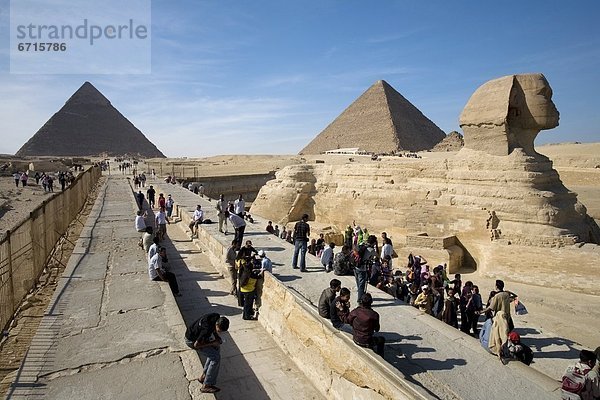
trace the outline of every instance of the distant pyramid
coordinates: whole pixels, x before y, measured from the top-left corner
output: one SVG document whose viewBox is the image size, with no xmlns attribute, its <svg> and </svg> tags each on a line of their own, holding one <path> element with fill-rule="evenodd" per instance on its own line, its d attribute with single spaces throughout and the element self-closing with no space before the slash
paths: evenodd
<svg viewBox="0 0 600 400">
<path fill-rule="evenodd" d="M 298 154 L 319 154 L 326 151 L 341 148 L 358 148 L 362 151 L 381 153 L 396 151 L 418 151 L 431 149 L 447 135 L 406 99 L 385 81 L 381 80 L 375 83 L 357 99 Z"/>
<path fill-rule="evenodd" d="M 56 113 L 39 129 L 37 133 L 22 146 L 16 154 L 18 156 L 85 156 L 105 154 L 110 156 L 133 155 L 147 158 L 160 157 L 165 157 L 161 151 L 145 137 L 143 133 L 138 129 L 116 109 L 111 105 L 110 101 L 89 82 L 85 82 L 68 100 L 62 108 Z"/>
</svg>

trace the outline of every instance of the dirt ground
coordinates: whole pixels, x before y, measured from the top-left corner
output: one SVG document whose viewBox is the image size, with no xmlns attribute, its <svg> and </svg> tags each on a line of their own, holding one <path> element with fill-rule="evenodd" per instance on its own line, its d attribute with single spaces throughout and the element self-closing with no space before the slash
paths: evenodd
<svg viewBox="0 0 600 400">
<path fill-rule="evenodd" d="M 49 197 L 52 193 L 45 193 L 41 185 L 35 185 L 35 179 L 30 179 L 27 187 L 22 187 L 19 182 L 19 188 L 15 187 L 14 179 L 7 177 L 0 177 L 0 232 L 5 232 L 6 230 L 11 229 L 22 220 L 28 217 L 29 213 L 42 203 L 43 200 Z"/>
</svg>

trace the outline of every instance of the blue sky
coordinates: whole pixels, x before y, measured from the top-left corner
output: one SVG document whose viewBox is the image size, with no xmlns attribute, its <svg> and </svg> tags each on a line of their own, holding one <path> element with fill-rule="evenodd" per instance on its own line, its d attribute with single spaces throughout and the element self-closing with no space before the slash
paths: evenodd
<svg viewBox="0 0 600 400">
<path fill-rule="evenodd" d="M 89 80 L 166 155 L 195 157 L 219 154 L 289 154 L 296 153 L 374 82 L 383 78 L 446 132 L 458 129 L 458 116 L 473 91 L 487 80 L 514 73 L 543 72 L 554 90 L 554 101 L 561 114 L 560 127 L 539 134 L 536 144 L 567 141 L 600 142 L 600 2 L 596 1 L 417 1 L 170 1 L 156 0 L 152 2 L 152 73 L 136 75 L 18 75 L 9 73 L 9 1 L 0 0 L 0 153 L 14 153 L 52 116 L 84 81 Z"/>
</svg>

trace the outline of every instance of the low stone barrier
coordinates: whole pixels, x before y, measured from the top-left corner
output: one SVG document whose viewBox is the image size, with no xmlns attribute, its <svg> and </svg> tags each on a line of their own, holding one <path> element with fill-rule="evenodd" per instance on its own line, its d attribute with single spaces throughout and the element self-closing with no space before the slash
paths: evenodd
<svg viewBox="0 0 600 400">
<path fill-rule="evenodd" d="M 426 399 L 404 379 L 399 371 L 390 367 L 371 351 L 356 346 L 346 332 L 336 330 L 330 323 L 319 316 L 314 307 L 303 298 L 285 286 L 269 273 L 265 274 L 260 321 L 267 331 L 277 338 L 280 346 L 290 357 L 321 392 L 329 399 L 374 399 Z"/>
</svg>

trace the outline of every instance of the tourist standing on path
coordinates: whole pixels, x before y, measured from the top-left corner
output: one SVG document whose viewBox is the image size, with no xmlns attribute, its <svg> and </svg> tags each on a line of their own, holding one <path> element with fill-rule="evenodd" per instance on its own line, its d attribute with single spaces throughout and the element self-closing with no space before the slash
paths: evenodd
<svg viewBox="0 0 600 400">
<path fill-rule="evenodd" d="M 259 312 L 262 305 L 262 298 L 264 283 L 264 272 L 266 271 L 272 274 L 272 262 L 267 256 L 265 250 L 259 250 L 258 253 L 261 263 L 260 275 L 257 280 L 256 285 L 256 294 L 255 305 L 256 317 Z"/>
<path fill-rule="evenodd" d="M 221 194 L 218 201 L 217 200 L 216 208 L 218 212 L 219 226 L 219 232 L 226 234 L 227 234 L 227 219 L 225 215 L 225 213 L 227 210 L 227 203 L 224 198 L 224 194 Z"/>
<path fill-rule="evenodd" d="M 500 357 L 501 348 L 508 338 L 508 333 L 514 329 L 514 324 L 511 317 L 510 310 L 510 303 L 517 295 L 508 291 L 504 291 L 504 282 L 501 280 L 496 280 L 496 290 L 497 292 L 491 300 L 489 306 L 481 311 L 481 314 L 491 310 L 494 314 L 489 340 L 489 348 L 490 352 Z"/>
<path fill-rule="evenodd" d="M 235 239 L 231 243 L 231 244 L 227 250 L 226 257 L 225 262 L 226 260 L 231 281 L 231 288 L 229 293 L 232 295 L 237 296 L 237 288 L 238 272 L 235 264 L 237 253 L 237 243 Z"/>
<path fill-rule="evenodd" d="M 20 177 L 21 182 L 23 187 L 25 187 L 27 186 L 28 176 L 26 172 L 23 172 Z"/>
<path fill-rule="evenodd" d="M 174 206 L 174 201 L 171 194 L 169 194 L 165 202 L 165 208 L 167 213 L 167 217 L 170 219 L 172 215 L 172 213 Z"/>
<path fill-rule="evenodd" d="M 148 190 L 147 191 L 147 196 L 150 208 L 154 208 L 155 204 L 155 196 L 156 192 L 152 185 L 150 185 Z"/>
<path fill-rule="evenodd" d="M 377 245 L 377 239 L 373 234 L 367 238 L 367 243 L 358 247 L 358 262 L 354 269 L 354 271 L 358 293 L 358 299 L 359 305 L 362 297 L 366 292 L 368 280 L 368 274 L 374 260 L 378 257 L 376 249 Z"/>
<path fill-rule="evenodd" d="M 167 230 L 166 225 L 171 223 L 170 222 L 167 218 L 166 213 L 165 207 L 161 207 L 157 213 L 156 214 L 155 219 L 156 225 L 158 228 L 158 230 L 157 234 L 161 242 L 164 238 L 165 238 Z"/>
<path fill-rule="evenodd" d="M 255 269 L 252 261 L 252 257 L 245 257 L 244 262 L 241 263 L 239 280 L 240 282 L 240 290 L 243 302 L 243 320 L 254 320 L 258 319 L 254 315 L 254 303 L 256 296 L 256 284 L 261 272 L 261 269 Z"/>
<path fill-rule="evenodd" d="M 235 200 L 234 205 L 234 213 L 243 218 L 245 210 L 245 202 L 243 198 L 241 193 L 238 198 L 238 199 Z"/>
<path fill-rule="evenodd" d="M 333 264 L 334 254 L 333 250 L 335 247 L 335 243 L 331 242 L 328 247 L 323 250 L 320 257 L 321 264 L 325 267 L 325 272 L 331 272 L 333 268 Z"/>
<path fill-rule="evenodd" d="M 224 342 L 219 333 L 226 332 L 229 328 L 229 321 L 226 317 L 222 317 L 216 313 L 210 313 L 193 322 L 187 329 L 185 335 L 185 342 L 187 346 L 200 352 L 206 357 L 203 372 L 199 380 L 203 385 L 200 392 L 207 393 L 217 393 L 220 389 L 215 385 L 216 383 L 220 366 L 220 347 Z"/>
<path fill-rule="evenodd" d="M 141 190 L 140 189 L 136 195 L 136 199 L 138 203 L 138 206 L 139 210 L 143 210 L 144 208 L 144 203 L 145 197 Z"/>
<path fill-rule="evenodd" d="M 13 178 L 15 182 L 16 187 L 18 188 L 19 186 L 20 178 L 21 174 L 17 171 L 16 170 L 13 174 Z"/>
<path fill-rule="evenodd" d="M 160 193 L 159 195 L 158 202 L 158 206 L 159 208 L 163 208 L 163 206 L 166 210 L 166 200 L 163 193 Z"/>
<path fill-rule="evenodd" d="M 301 220 L 296 223 L 293 230 L 293 238 L 295 247 L 292 262 L 292 268 L 297 270 L 298 266 L 298 253 L 300 253 L 300 271 L 305 273 L 306 269 L 306 261 L 307 243 L 309 239 L 310 233 L 310 227 L 308 223 L 308 214 L 304 214 Z"/>
<path fill-rule="evenodd" d="M 229 220 L 234 228 L 235 232 L 235 240 L 238 247 L 241 247 L 243 239 L 244 231 L 245 231 L 246 223 L 243 218 L 226 210 L 225 215 Z"/>
<path fill-rule="evenodd" d="M 166 249 L 163 247 L 159 248 L 159 252 L 152 257 L 149 262 L 149 266 L 148 270 L 150 279 L 153 281 L 164 281 L 168 282 L 170 287 L 173 294 L 177 297 L 181 296 L 176 278 L 174 274 L 170 272 L 165 270 L 163 266 L 163 262 L 166 262 Z"/>
<path fill-rule="evenodd" d="M 351 311 L 347 318 L 347 322 L 352 326 L 353 334 L 353 341 L 359 346 L 373 349 L 376 353 L 382 357 L 384 356 L 384 352 L 385 338 L 380 336 L 375 336 L 374 333 L 380 331 L 379 314 L 371 309 L 372 303 L 372 297 L 370 293 L 365 293 L 361 299 L 358 307 Z"/>
</svg>

